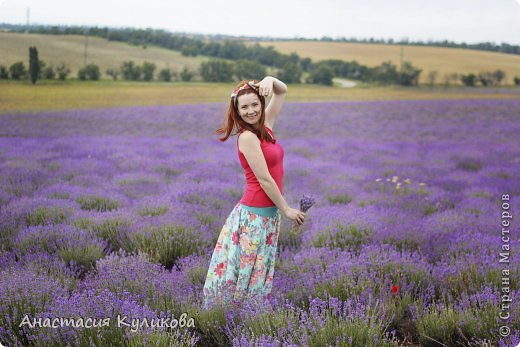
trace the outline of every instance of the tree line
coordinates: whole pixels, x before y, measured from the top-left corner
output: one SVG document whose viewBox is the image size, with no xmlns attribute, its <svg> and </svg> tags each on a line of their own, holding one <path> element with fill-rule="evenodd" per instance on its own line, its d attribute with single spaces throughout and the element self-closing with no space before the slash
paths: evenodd
<svg viewBox="0 0 520 347">
<path fill-rule="evenodd" d="M 98 28 L 99 27 L 40 26 L 29 26 L 21 24 L 12 24 L 0 23 L 0 29 L 9 30 L 15 32 L 25 32 L 46 34 L 67 35 L 67 34 L 78 35 L 87 34 L 107 38 L 111 35 L 113 39 L 128 42 L 139 45 L 154 44 L 158 44 L 157 40 L 167 42 L 167 37 L 172 35 L 177 36 L 196 37 L 200 42 L 209 39 L 214 42 L 218 42 L 224 38 L 235 39 L 234 37 L 220 34 L 208 35 L 197 34 L 173 33 L 167 32 L 163 30 L 143 29 L 135 29 L 131 28 L 118 30 L 106 27 Z M 399 40 L 369 37 L 371 38 L 340 37 L 335 39 L 328 36 L 324 36 L 320 38 L 290 38 L 250 37 L 248 39 L 268 41 L 316 41 L 339 42 L 380 44 L 395 45 L 428 46 L 452 48 L 457 48 L 496 52 L 510 54 L 520 54 L 520 45 L 514 45 L 503 42 L 499 44 L 494 42 L 466 43 L 458 43 L 448 40 L 441 40 L 437 41 L 431 40 L 424 41 L 405 38 Z"/>
<path fill-rule="evenodd" d="M 115 80 L 119 78 L 132 81 L 151 81 L 156 80 L 169 82 L 173 79 L 187 82 L 192 80 L 195 74 L 199 74 L 205 82 L 231 82 L 248 78 L 260 79 L 267 74 L 266 67 L 258 62 L 245 59 L 240 59 L 236 61 L 229 61 L 222 59 L 212 59 L 202 63 L 197 71 L 191 71 L 186 67 L 178 72 L 169 68 L 163 68 L 156 73 L 156 63 L 145 61 L 141 66 L 131 60 L 123 62 L 118 69 L 110 68 L 105 71 L 105 75 Z M 347 62 L 336 59 L 330 59 L 310 64 L 308 69 L 309 74 L 303 79 L 303 83 L 331 85 L 333 77 L 341 77 L 371 83 L 384 85 L 395 84 L 410 86 L 418 85 L 418 80 L 422 70 L 414 67 L 411 62 L 405 61 L 399 69 L 391 61 L 387 61 L 376 67 L 369 67 L 362 65 L 355 61 Z M 70 73 L 70 69 L 63 63 L 55 67 L 49 66 L 38 57 L 37 47 L 29 47 L 29 68 L 21 61 L 12 64 L 8 69 L 0 64 L 0 79 L 9 79 L 18 80 L 30 78 L 34 85 L 39 79 L 56 79 L 65 80 Z M 484 86 L 496 86 L 501 84 L 505 77 L 505 72 L 499 70 L 465 74 L 450 73 L 444 75 L 444 85 L 449 85 L 453 82 L 459 80 L 466 86 L 474 87 L 478 84 Z M 288 83 L 301 83 L 303 70 L 300 66 L 293 63 L 288 63 L 279 70 L 278 77 Z M 95 64 L 89 64 L 78 71 L 77 76 L 78 80 L 100 80 L 101 74 L 99 66 Z M 428 75 L 429 84 L 433 86 L 439 77 L 437 71 L 430 71 Z M 514 85 L 520 85 L 520 77 L 514 77 Z"/>
</svg>

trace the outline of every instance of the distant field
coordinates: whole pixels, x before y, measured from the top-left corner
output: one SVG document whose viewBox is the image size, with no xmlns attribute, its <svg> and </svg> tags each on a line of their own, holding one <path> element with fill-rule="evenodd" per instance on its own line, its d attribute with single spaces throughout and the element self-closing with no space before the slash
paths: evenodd
<svg viewBox="0 0 520 347">
<path fill-rule="evenodd" d="M 272 46 L 282 53 L 289 54 L 294 51 L 301 57 L 309 57 L 314 61 L 329 59 L 339 59 L 347 61 L 355 60 L 364 65 L 371 66 L 378 66 L 384 61 L 391 61 L 399 67 L 401 48 L 403 46 L 403 60 L 412 62 L 414 66 L 423 69 L 420 76 L 420 83 L 427 83 L 428 73 L 433 70 L 438 70 L 437 83 L 442 83 L 444 73 L 461 73 L 465 74 L 500 69 L 506 73 L 505 84 L 513 84 L 513 76 L 520 76 L 520 56 L 500 53 L 453 48 L 409 46 L 374 44 L 329 42 L 305 42 L 297 41 L 275 42 L 267 41 L 258 43 L 263 46 Z"/>
<path fill-rule="evenodd" d="M 69 81 L 65 82 L 49 81 L 32 85 L 25 83 L 9 81 L 0 83 L 0 114 L 26 112 L 88 108 L 122 107 L 124 106 L 190 104 L 217 102 L 227 102 L 230 91 L 233 87 L 233 83 L 207 83 L 199 82 L 187 83 L 131 82 L 119 81 L 79 82 Z M 457 87 L 445 88 L 437 87 L 432 89 L 424 86 L 413 88 L 408 88 L 395 86 L 385 87 L 370 87 L 342 88 L 303 84 L 299 85 L 289 84 L 288 102 L 303 101 L 378 100 L 459 99 L 520 99 L 520 88 L 467 88 Z"/>
<path fill-rule="evenodd" d="M 0 32 L 0 65 L 8 66 L 22 60 L 27 67 L 28 63 L 28 46 L 37 46 L 40 59 L 45 61 L 48 65 L 57 65 L 63 62 L 70 67 L 75 78 L 78 70 L 84 66 L 85 37 L 76 35 L 49 35 Z M 111 78 L 103 75 L 107 68 L 119 68 L 123 61 L 132 60 L 139 65 L 146 61 L 154 62 L 157 67 L 155 73 L 157 74 L 160 69 L 169 67 L 177 71 L 182 70 L 185 66 L 192 70 L 197 70 L 201 62 L 208 59 L 204 57 L 185 57 L 178 52 L 162 48 L 149 46 L 145 49 L 140 46 L 133 46 L 126 43 L 111 41 L 102 38 L 89 36 L 87 46 L 87 63 L 93 63 L 98 65 L 102 74 L 102 78 Z"/>
</svg>

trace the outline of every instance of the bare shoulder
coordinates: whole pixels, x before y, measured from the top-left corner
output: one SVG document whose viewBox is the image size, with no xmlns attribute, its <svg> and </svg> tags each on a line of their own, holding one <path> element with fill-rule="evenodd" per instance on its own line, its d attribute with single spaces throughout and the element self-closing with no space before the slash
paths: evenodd
<svg viewBox="0 0 520 347">
<path fill-rule="evenodd" d="M 260 143 L 260 141 L 256 135 L 252 132 L 248 130 L 244 130 L 240 135 L 238 139 L 238 143 L 239 149 L 242 153 L 244 148 L 251 148 L 255 147 L 255 145 Z"/>
</svg>

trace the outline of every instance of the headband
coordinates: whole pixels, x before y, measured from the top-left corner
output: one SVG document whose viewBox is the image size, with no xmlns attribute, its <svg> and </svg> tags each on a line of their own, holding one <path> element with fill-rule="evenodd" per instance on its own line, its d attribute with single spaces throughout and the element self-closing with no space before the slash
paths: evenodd
<svg viewBox="0 0 520 347">
<path fill-rule="evenodd" d="M 241 90 L 250 89 L 257 90 L 257 86 L 256 88 L 254 85 L 255 82 L 252 80 L 243 85 L 239 88 L 236 88 L 231 94 L 231 96 L 233 99 L 234 106 L 236 106 L 236 103 L 238 94 Z"/>
</svg>

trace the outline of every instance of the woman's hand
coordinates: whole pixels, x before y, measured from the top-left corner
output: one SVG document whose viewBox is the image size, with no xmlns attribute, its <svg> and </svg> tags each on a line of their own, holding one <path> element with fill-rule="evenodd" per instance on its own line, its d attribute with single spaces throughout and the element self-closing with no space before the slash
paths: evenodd
<svg viewBox="0 0 520 347">
<path fill-rule="evenodd" d="M 273 91 L 273 87 L 274 81 L 272 77 L 268 76 L 261 81 L 255 84 L 254 85 L 254 86 L 259 88 L 259 94 L 262 96 L 270 96 Z"/>
<path fill-rule="evenodd" d="M 289 207 L 283 211 L 283 215 L 287 218 L 294 221 L 296 223 L 301 226 L 304 222 L 305 217 L 305 213 L 297 209 L 296 209 Z"/>
</svg>

